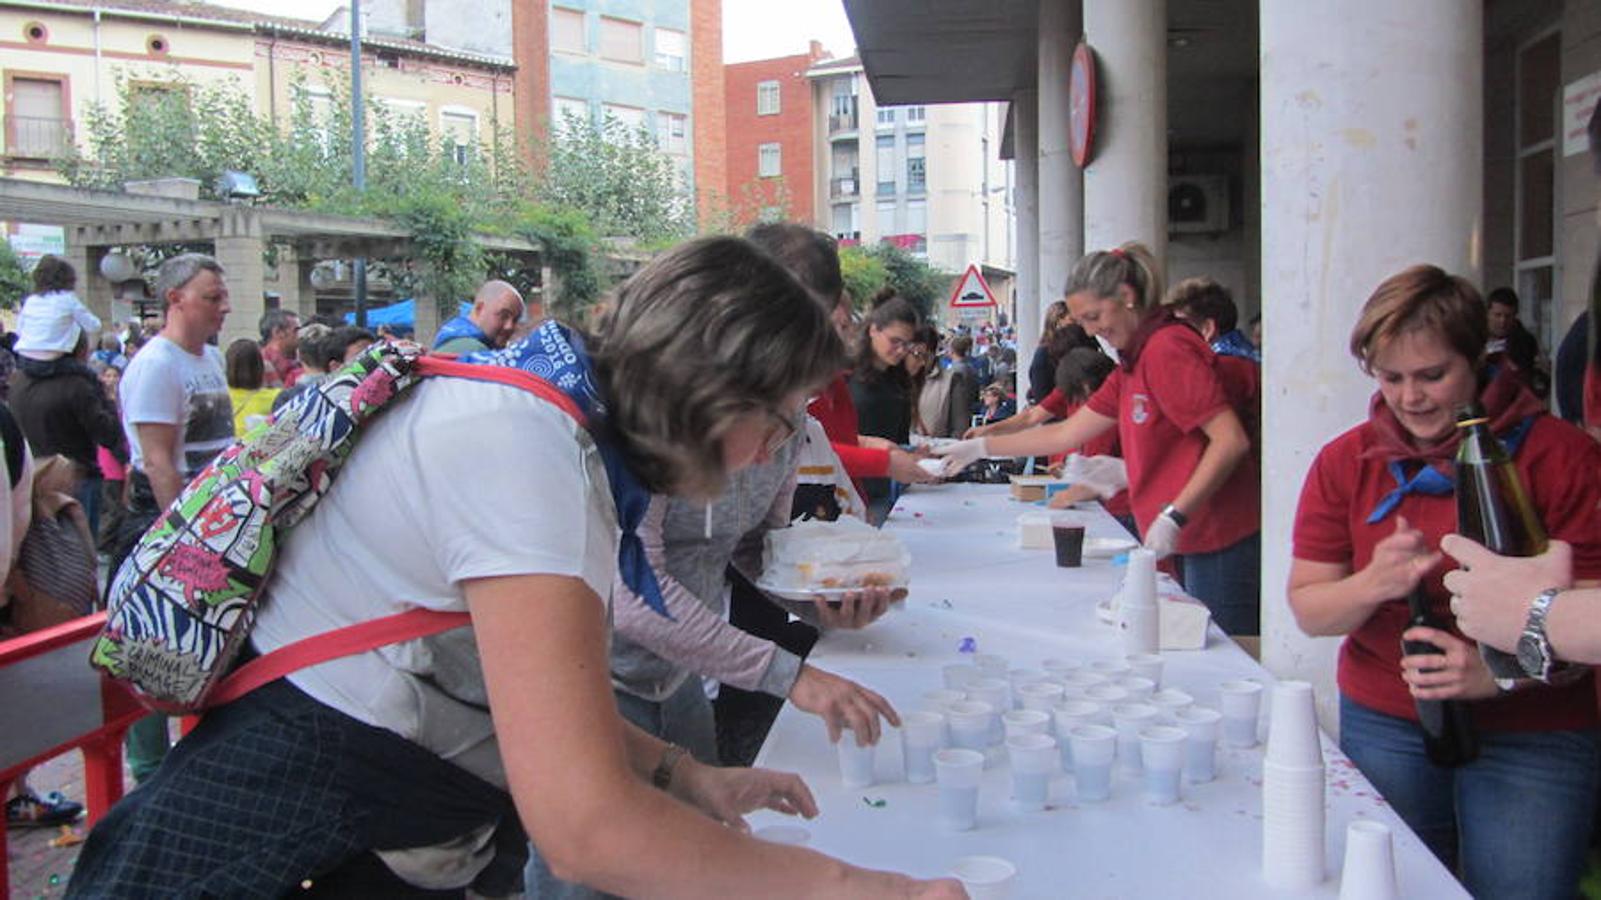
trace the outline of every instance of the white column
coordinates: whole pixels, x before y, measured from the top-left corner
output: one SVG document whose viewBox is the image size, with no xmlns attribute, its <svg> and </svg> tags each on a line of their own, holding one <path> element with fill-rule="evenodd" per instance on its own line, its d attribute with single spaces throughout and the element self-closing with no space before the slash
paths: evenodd
<svg viewBox="0 0 1601 900">
<path fill-rule="evenodd" d="M 1012 110 L 1017 239 L 1016 270 L 1016 306 L 1015 311 L 1018 339 L 1017 389 L 1020 396 L 1026 396 L 1029 362 L 1039 339 L 1041 328 L 1040 303 L 1040 212 L 1038 146 L 1038 93 L 1033 90 L 1021 90 L 1013 95 Z"/>
<path fill-rule="evenodd" d="M 1328 723 L 1334 707 L 1334 639 L 1307 639 L 1296 627 L 1285 600 L 1293 517 L 1306 470 L 1323 443 L 1362 420 L 1375 382 L 1361 374 L 1347 349 L 1347 338 L 1363 303 L 1382 279 L 1415 262 L 1431 262 L 1476 281 L 1482 208 L 1482 16 L 1465 13 L 1459 0 L 1411 0 L 1400 17 L 1390 0 L 1265 0 L 1261 5 L 1262 298 L 1265 324 L 1263 526 L 1263 647 L 1264 661 L 1275 674 L 1314 681 Z"/>
<path fill-rule="evenodd" d="M 1083 0 L 1083 32 L 1099 58 L 1099 88 L 1096 154 L 1084 175 L 1085 247 L 1090 250 L 1103 250 L 1132 239 L 1145 243 L 1160 261 L 1165 258 L 1167 217 L 1166 0 Z"/>
<path fill-rule="evenodd" d="M 1080 0 L 1041 0 L 1038 39 L 1039 209 L 1040 308 L 1062 298 L 1069 269 L 1085 252 L 1083 171 L 1071 159 L 1069 116 L 1069 83 L 1072 53 L 1081 36 L 1082 14 Z"/>
</svg>

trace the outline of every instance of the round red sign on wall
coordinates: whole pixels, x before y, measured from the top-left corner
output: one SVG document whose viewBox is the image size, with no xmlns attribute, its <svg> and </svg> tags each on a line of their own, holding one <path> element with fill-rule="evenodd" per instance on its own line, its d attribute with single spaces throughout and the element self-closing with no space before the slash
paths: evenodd
<svg viewBox="0 0 1601 900">
<path fill-rule="evenodd" d="M 1088 165 L 1093 155 L 1096 120 L 1098 109 L 1096 63 L 1094 53 L 1086 42 L 1080 42 L 1073 54 L 1070 71 L 1069 96 L 1070 102 L 1069 117 L 1071 154 L 1074 161 L 1081 168 Z"/>
</svg>

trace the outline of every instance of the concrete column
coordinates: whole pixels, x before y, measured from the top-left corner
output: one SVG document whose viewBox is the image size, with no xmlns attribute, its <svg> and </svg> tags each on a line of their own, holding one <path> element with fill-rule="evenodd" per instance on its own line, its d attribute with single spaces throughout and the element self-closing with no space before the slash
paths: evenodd
<svg viewBox="0 0 1601 900">
<path fill-rule="evenodd" d="M 1099 87 L 1096 155 L 1084 174 L 1084 244 L 1088 250 L 1103 250 L 1132 239 L 1145 243 L 1161 261 L 1165 259 L 1167 220 L 1167 151 L 1166 0 L 1083 0 L 1083 31 L 1099 59 Z"/>
<path fill-rule="evenodd" d="M 1069 84 L 1072 54 L 1082 34 L 1082 9 L 1080 0 L 1041 0 L 1038 41 L 1039 248 L 1040 272 L 1038 305 L 1041 309 L 1062 297 L 1069 269 L 1084 254 L 1084 173 L 1071 159 L 1069 114 L 1070 104 Z"/>
<path fill-rule="evenodd" d="M 1285 595 L 1294 512 L 1307 468 L 1322 444 L 1363 419 L 1375 382 L 1361 374 L 1345 345 L 1361 306 L 1382 279 L 1415 262 L 1430 262 L 1477 281 L 1482 205 L 1482 16 L 1464 14 L 1459 0 L 1414 0 L 1399 17 L 1389 0 L 1268 0 L 1261 7 L 1262 291 L 1265 323 L 1263 505 L 1263 541 L 1263 661 L 1280 677 L 1306 678 L 1316 684 L 1326 722 L 1333 722 L 1335 640 L 1303 637 L 1289 611 Z"/>
<path fill-rule="evenodd" d="M 1017 389 L 1020 396 L 1027 396 L 1029 365 L 1041 332 L 1040 297 L 1040 213 L 1038 143 L 1038 91 L 1025 90 L 1014 93 L 1012 105 L 1015 193 L 1017 229 L 1016 282 L 1016 306 L 1015 311 L 1018 339 Z"/>
<path fill-rule="evenodd" d="M 219 236 L 214 240 L 215 258 L 225 271 L 231 309 L 219 337 L 219 346 L 225 348 L 232 340 L 243 337 L 259 338 L 259 322 L 265 310 L 264 294 L 265 268 L 263 257 L 265 246 L 259 220 L 250 209 L 239 207 L 227 210 L 221 217 Z"/>
<path fill-rule="evenodd" d="M 431 347 L 441 324 L 441 317 L 436 299 L 420 293 L 414 296 L 414 340 L 425 347 Z"/>
</svg>

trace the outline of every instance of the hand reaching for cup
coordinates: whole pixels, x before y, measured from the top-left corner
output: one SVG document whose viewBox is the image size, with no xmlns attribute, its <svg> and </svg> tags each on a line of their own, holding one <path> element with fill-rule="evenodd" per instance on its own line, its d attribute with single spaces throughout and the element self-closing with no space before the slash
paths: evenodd
<svg viewBox="0 0 1601 900">
<path fill-rule="evenodd" d="M 934 456 L 943 458 L 945 462 L 943 473 L 945 477 L 954 477 L 973 463 L 988 455 L 987 439 L 981 437 L 956 442 L 933 448 L 932 452 Z"/>
<path fill-rule="evenodd" d="M 842 731 L 848 728 L 861 746 L 876 744 L 881 734 L 880 716 L 897 728 L 901 722 L 892 705 L 880 695 L 847 679 L 828 673 L 809 664 L 804 664 L 788 698 L 796 707 L 824 718 L 831 743 L 840 740 Z"/>
<path fill-rule="evenodd" d="M 889 451 L 890 459 L 888 474 L 892 479 L 904 483 L 931 483 L 939 480 L 939 476 L 920 465 L 918 456 L 896 448 Z"/>
</svg>

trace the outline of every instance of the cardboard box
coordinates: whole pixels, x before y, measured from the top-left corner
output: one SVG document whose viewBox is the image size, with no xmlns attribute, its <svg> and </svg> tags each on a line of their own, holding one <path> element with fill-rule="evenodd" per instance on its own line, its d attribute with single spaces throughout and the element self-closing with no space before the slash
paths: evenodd
<svg viewBox="0 0 1601 900">
<path fill-rule="evenodd" d="M 1012 497 L 1018 501 L 1027 502 L 1033 502 L 1045 499 L 1047 492 L 1047 486 L 1055 484 L 1064 484 L 1068 483 L 1049 475 L 1014 475 L 1010 477 Z"/>
</svg>

